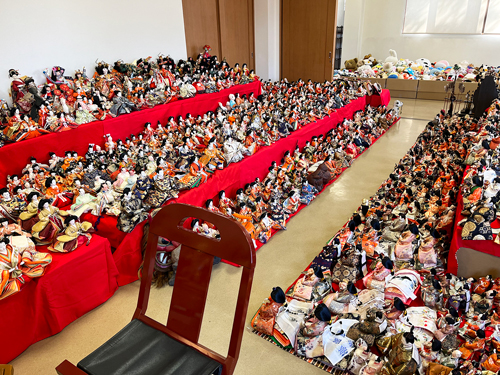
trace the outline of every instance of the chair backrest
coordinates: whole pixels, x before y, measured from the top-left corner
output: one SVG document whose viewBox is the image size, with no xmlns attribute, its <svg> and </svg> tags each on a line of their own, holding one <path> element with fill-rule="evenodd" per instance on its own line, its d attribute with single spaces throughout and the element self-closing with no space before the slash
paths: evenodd
<svg viewBox="0 0 500 375">
<path fill-rule="evenodd" d="M 236 221 L 220 214 L 201 208 L 185 204 L 175 203 L 162 208 L 151 221 L 137 308 L 134 314 L 134 319 L 139 319 L 179 341 L 196 349 L 224 365 L 223 374 L 232 374 L 239 355 L 255 265 L 255 251 L 251 237 L 242 225 Z M 216 256 L 241 266 L 242 273 L 227 358 L 198 343 L 209 285 L 214 256 Z M 158 235 L 182 244 L 168 318 L 166 326 L 146 316 L 148 302 L 157 248 Z M 184 221 L 189 218 L 195 218 L 212 223 L 220 233 L 220 239 L 209 238 L 184 227 Z"/>
</svg>

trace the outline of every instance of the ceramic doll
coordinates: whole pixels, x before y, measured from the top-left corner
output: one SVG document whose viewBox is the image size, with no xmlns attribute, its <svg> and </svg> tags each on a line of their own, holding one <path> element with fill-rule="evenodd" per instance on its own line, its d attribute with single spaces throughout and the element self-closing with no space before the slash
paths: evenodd
<svg viewBox="0 0 500 375">
<path fill-rule="evenodd" d="M 358 291 L 354 284 L 351 282 L 342 281 L 339 285 L 339 292 L 335 292 L 328 295 L 324 298 L 323 302 L 328 308 L 332 314 L 339 315 L 349 312 L 349 306 L 352 304 L 357 304 Z"/>
<path fill-rule="evenodd" d="M 93 232 L 92 224 L 85 221 L 80 223 L 77 216 L 69 215 L 65 218 L 64 224 L 66 227 L 63 232 L 65 233 L 57 237 L 53 245 L 48 248 L 50 251 L 57 252 L 72 252 L 84 244 L 88 245 L 92 237 L 90 233 Z"/>
<path fill-rule="evenodd" d="M 228 208 L 230 209 L 234 209 L 235 205 L 233 201 L 229 198 L 227 198 L 224 190 L 220 190 L 218 194 L 219 200 L 219 211 L 227 216 L 227 212 Z"/>
<path fill-rule="evenodd" d="M 413 259 L 413 242 L 418 234 L 418 227 L 414 226 L 410 226 L 409 230 L 403 232 L 398 240 L 394 249 L 394 253 L 397 260 L 407 261 L 408 260 Z"/>
<path fill-rule="evenodd" d="M 483 350 L 485 346 L 485 332 L 481 329 L 476 332 L 476 338 L 472 341 L 468 341 L 463 344 L 459 349 L 462 354 L 462 359 L 467 360 L 471 358 L 474 353 L 479 352 Z"/>
<path fill-rule="evenodd" d="M 34 250 L 26 250 L 21 253 L 16 250 L 11 244 L 8 238 L 0 238 L 0 300 L 3 299 L 20 291 L 22 286 L 32 278 L 40 277 L 44 275 L 46 268 L 52 261 L 52 257 L 50 254 L 38 252 Z M 24 238 L 22 236 L 14 241 L 18 242 Z"/>
</svg>

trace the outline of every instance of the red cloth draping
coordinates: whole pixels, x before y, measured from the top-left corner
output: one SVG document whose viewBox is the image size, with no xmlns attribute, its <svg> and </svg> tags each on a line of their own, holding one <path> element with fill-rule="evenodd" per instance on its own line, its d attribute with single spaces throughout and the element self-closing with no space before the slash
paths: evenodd
<svg viewBox="0 0 500 375">
<path fill-rule="evenodd" d="M 0 328 L 2 343 L 0 354 L 0 363 L 7 363 L 20 354 L 32 344 L 52 335 L 59 333 L 63 328 L 81 316 L 108 300 L 118 288 L 118 271 L 112 257 L 110 245 L 107 239 L 94 235 L 89 246 L 83 246 L 70 253 L 52 253 L 53 259 L 44 276 L 32 280 L 24 286 L 20 292 L 0 301 L 0 309 L 1 313 Z"/>
<path fill-rule="evenodd" d="M 253 155 L 244 159 L 238 163 L 231 164 L 222 170 L 218 171 L 205 183 L 194 189 L 182 192 L 178 199 L 169 201 L 171 203 L 175 202 L 191 204 L 197 206 L 203 206 L 206 200 L 215 198 L 220 190 L 225 190 L 227 196 L 234 197 L 237 189 L 252 181 L 257 177 L 264 178 L 268 171 L 271 161 L 275 160 L 279 161 L 286 150 L 293 150 L 297 144 L 301 147 L 315 135 L 324 134 L 345 118 L 351 118 L 356 111 L 362 110 L 370 99 L 368 96 L 353 101 L 328 117 L 310 124 L 275 143 L 271 146 L 262 148 Z M 113 253 L 120 274 L 119 285 L 124 285 L 137 280 L 137 271 L 142 261 L 141 247 L 142 227 L 138 226 L 130 233 L 126 235 L 123 241 Z M 390 100 L 389 90 L 384 90 L 380 98 L 382 104 L 387 105 Z M 111 225 L 111 222 L 105 224 L 101 219 L 100 228 L 107 224 Z M 111 227 L 103 230 L 109 231 Z"/>
<path fill-rule="evenodd" d="M 150 122 L 154 128 L 159 120 L 164 125 L 170 116 L 185 115 L 189 113 L 194 116 L 215 110 L 219 101 L 225 104 L 230 93 L 248 94 L 252 92 L 257 96 L 261 94 L 261 85 L 259 80 L 248 84 L 234 86 L 216 93 L 199 95 L 192 98 L 176 101 L 103 121 L 98 121 L 81 125 L 76 129 L 60 133 L 55 133 L 7 145 L 0 149 L 0 185 L 5 185 L 7 175 L 19 174 L 29 161 L 30 156 L 34 156 L 40 164 L 48 161 L 49 157 L 48 152 L 54 152 L 60 156 L 66 151 L 75 151 L 82 155 L 86 153 L 89 142 L 104 147 L 104 134 L 111 134 L 114 139 L 124 139 L 132 134 L 136 134 L 143 130 L 145 122 Z"/>
<path fill-rule="evenodd" d="M 367 104 L 369 104 L 372 106 L 388 105 L 390 101 L 390 94 L 389 90 L 382 90 L 380 96 L 378 95 L 367 96 Z"/>
</svg>

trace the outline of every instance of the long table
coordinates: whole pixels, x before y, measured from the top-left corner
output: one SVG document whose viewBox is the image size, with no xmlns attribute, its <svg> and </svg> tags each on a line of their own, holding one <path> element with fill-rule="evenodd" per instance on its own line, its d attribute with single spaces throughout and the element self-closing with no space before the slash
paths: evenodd
<svg viewBox="0 0 500 375">
<path fill-rule="evenodd" d="M 53 260 L 42 277 L 33 279 L 23 286 L 21 291 L 0 301 L 0 310 L 1 314 L 0 327 L 2 342 L 0 353 L 0 363 L 7 363 L 27 349 L 31 344 L 58 333 L 69 324 L 81 316 L 108 300 L 118 288 L 118 271 L 112 256 L 109 241 L 104 238 L 94 235 L 88 246 L 82 246 L 70 253 L 52 253 Z M 41 247 L 38 251 L 45 251 Z"/>
<path fill-rule="evenodd" d="M 200 115 L 215 109 L 220 101 L 225 104 L 230 94 L 249 94 L 253 92 L 256 97 L 261 94 L 261 85 L 259 80 L 248 84 L 235 86 L 215 93 L 198 95 L 192 98 L 180 100 L 139 111 L 102 121 L 96 121 L 78 126 L 78 128 L 60 133 L 54 133 L 8 145 L 0 148 L 0 186 L 5 184 L 8 175 L 19 174 L 29 161 L 29 157 L 35 157 L 40 164 L 49 161 L 49 152 L 54 152 L 60 156 L 66 151 L 75 151 L 81 155 L 85 154 L 90 143 L 103 147 L 106 140 L 104 136 L 109 133 L 114 139 L 124 139 L 132 134 L 137 134 L 143 130 L 145 122 L 150 122 L 154 127 L 159 120 L 164 125 L 170 116 L 176 117 L 180 115 L 184 116 L 188 113 L 194 116 Z"/>
</svg>

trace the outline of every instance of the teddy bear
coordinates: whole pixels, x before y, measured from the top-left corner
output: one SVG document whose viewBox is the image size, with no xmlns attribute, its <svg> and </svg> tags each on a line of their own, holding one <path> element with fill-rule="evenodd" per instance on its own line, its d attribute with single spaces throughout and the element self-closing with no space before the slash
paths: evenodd
<svg viewBox="0 0 500 375">
<path fill-rule="evenodd" d="M 394 64 L 396 64 L 398 61 L 397 54 L 395 50 L 391 49 L 389 51 L 389 55 L 385 60 L 385 62 L 390 62 Z"/>
<path fill-rule="evenodd" d="M 350 60 L 346 60 L 344 64 L 346 69 L 350 70 L 351 71 L 356 70 L 358 66 L 358 59 L 356 58 Z"/>
</svg>

